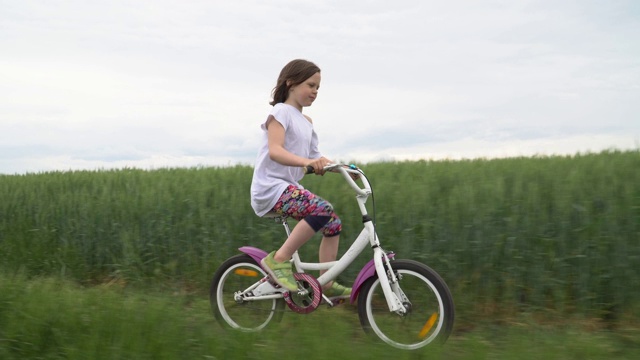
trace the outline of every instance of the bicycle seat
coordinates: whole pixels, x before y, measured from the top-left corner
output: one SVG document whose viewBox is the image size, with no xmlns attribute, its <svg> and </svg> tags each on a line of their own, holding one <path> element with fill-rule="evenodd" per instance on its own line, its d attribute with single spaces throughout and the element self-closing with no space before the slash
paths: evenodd
<svg viewBox="0 0 640 360">
<path fill-rule="evenodd" d="M 269 212 L 262 216 L 264 218 L 279 218 L 283 216 L 275 212 Z"/>
</svg>

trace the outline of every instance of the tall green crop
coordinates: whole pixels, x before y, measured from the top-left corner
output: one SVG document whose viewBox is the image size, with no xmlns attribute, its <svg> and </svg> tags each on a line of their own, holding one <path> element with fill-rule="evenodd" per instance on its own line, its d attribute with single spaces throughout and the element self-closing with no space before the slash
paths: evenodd
<svg viewBox="0 0 640 360">
<path fill-rule="evenodd" d="M 566 314 L 590 314 L 612 319 L 629 313 L 638 314 L 640 278 L 637 266 L 640 260 L 640 152 L 607 151 L 598 154 L 483 160 L 376 163 L 362 165 L 374 189 L 376 227 L 385 248 L 396 251 L 398 257 L 421 260 L 439 272 L 452 288 L 458 307 L 470 315 L 503 314 L 530 309 Z M 271 220 L 257 218 L 249 206 L 249 188 L 253 168 L 246 166 L 222 168 L 54 172 L 0 177 L 0 269 L 10 272 L 17 271 L 32 275 L 61 275 L 82 282 L 99 282 L 114 278 L 136 282 L 185 281 L 204 288 L 214 270 L 225 259 L 237 253 L 239 246 L 250 245 L 271 251 L 284 241 L 284 230 Z M 353 193 L 338 175 L 328 174 L 323 177 L 309 176 L 302 183 L 333 204 L 344 223 L 340 249 L 343 253 L 362 227 Z M 342 275 L 348 284 L 371 255 L 367 251 Z M 317 260 L 317 238 L 300 249 L 304 259 Z"/>
</svg>

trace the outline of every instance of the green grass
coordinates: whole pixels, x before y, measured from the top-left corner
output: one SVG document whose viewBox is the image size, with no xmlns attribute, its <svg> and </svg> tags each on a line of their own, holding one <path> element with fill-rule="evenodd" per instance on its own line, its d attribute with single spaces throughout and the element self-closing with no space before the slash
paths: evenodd
<svg viewBox="0 0 640 360">
<path fill-rule="evenodd" d="M 447 343 L 442 347 L 416 352 L 399 351 L 366 336 L 359 325 L 356 309 L 347 304 L 331 309 L 322 307 L 307 316 L 286 312 L 282 322 L 258 333 L 243 333 L 224 330 L 213 320 L 205 293 L 196 292 L 157 290 L 141 291 L 114 283 L 84 288 L 74 283 L 56 278 L 28 278 L 20 275 L 0 275 L 0 359 L 279 359 L 285 356 L 294 356 L 312 360 L 332 358 L 369 359 L 376 358 L 409 359 L 636 359 L 640 354 L 640 330 L 635 323 L 613 333 L 590 321 L 575 319 L 542 324 L 525 315 L 516 321 L 498 324 L 487 321 L 471 325 L 463 319 Z"/>
<path fill-rule="evenodd" d="M 550 318 L 579 316 L 601 318 L 613 324 L 628 318 L 640 319 L 640 209 L 640 152 L 636 150 L 544 157 L 484 160 L 377 163 L 362 165 L 374 188 L 377 230 L 385 248 L 396 251 L 398 258 L 411 258 L 431 265 L 447 282 L 452 290 L 459 315 L 473 320 L 508 319 L 523 313 L 545 314 Z M 244 166 L 224 168 L 211 168 L 56 172 L 0 176 L 0 272 L 24 274 L 29 277 L 50 276 L 67 278 L 85 286 L 114 280 L 142 288 L 178 284 L 184 288 L 205 289 L 216 267 L 245 244 L 271 250 L 283 242 L 283 229 L 269 220 L 257 218 L 248 204 L 252 167 Z M 303 180 L 304 185 L 333 203 L 344 223 L 340 252 L 345 251 L 362 226 L 353 195 L 340 177 L 330 174 L 323 177 L 309 176 Z M 341 282 L 350 283 L 371 254 L 366 252 L 342 275 Z M 316 259 L 318 243 L 313 240 L 300 250 L 304 259 Z"/>
</svg>

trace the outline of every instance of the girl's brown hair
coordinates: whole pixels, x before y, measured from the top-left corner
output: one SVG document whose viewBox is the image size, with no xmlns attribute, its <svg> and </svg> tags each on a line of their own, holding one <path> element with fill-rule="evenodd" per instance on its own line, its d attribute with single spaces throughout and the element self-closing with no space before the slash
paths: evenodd
<svg viewBox="0 0 640 360">
<path fill-rule="evenodd" d="M 302 83 L 316 73 L 320 72 L 320 68 L 310 61 L 299 59 L 291 61 L 282 69 L 278 78 L 277 83 L 272 92 L 273 99 L 270 103 L 270 105 L 275 105 L 278 103 L 282 103 L 286 101 L 288 96 L 289 90 L 291 87 Z"/>
</svg>

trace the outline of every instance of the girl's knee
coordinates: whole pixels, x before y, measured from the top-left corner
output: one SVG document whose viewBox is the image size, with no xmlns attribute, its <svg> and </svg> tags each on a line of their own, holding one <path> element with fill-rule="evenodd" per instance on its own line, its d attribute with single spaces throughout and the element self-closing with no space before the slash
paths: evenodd
<svg viewBox="0 0 640 360">
<path fill-rule="evenodd" d="M 340 235 L 342 227 L 342 224 L 340 218 L 334 213 L 331 218 L 323 228 L 322 234 L 326 237 L 328 238 L 333 237 Z"/>
</svg>

